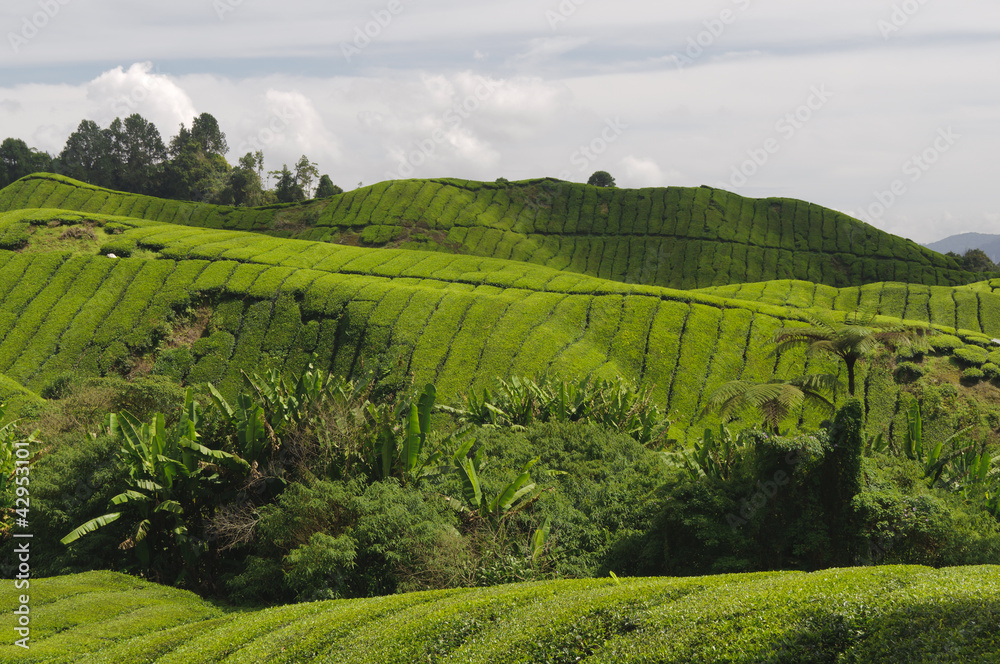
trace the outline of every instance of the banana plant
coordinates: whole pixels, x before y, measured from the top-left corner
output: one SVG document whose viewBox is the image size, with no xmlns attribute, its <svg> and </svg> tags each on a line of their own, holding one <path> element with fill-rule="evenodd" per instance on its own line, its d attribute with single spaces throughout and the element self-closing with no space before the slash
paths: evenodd
<svg viewBox="0 0 1000 664">
<path fill-rule="evenodd" d="M 682 464 L 693 479 L 698 479 L 703 476 L 718 480 L 727 480 L 740 457 L 740 450 L 746 446 L 746 437 L 741 434 L 734 437 L 724 424 L 720 424 L 717 435 L 711 428 L 705 428 L 701 442 L 695 442 L 693 452 L 680 451 L 680 455 Z"/>
<path fill-rule="evenodd" d="M 401 472 L 404 478 L 414 482 L 427 475 L 443 456 L 441 450 L 429 455 L 424 455 L 431 424 L 431 417 L 436 398 L 436 390 L 433 384 L 427 384 L 416 402 L 411 403 L 406 424 L 406 429 L 400 456 L 400 462 Z"/>
<path fill-rule="evenodd" d="M 920 462 L 924 468 L 924 478 L 929 480 L 929 486 L 933 487 L 940 482 L 951 464 L 957 460 L 962 459 L 974 451 L 971 445 L 955 450 L 956 444 L 972 427 L 968 427 L 955 433 L 932 447 L 925 449 L 923 436 L 922 417 L 919 402 L 913 401 L 907 412 L 907 428 L 904 435 L 903 448 L 905 454 L 909 459 Z M 985 462 L 981 459 L 977 459 L 977 470 L 971 472 L 973 477 L 977 477 L 979 465 Z M 950 454 L 943 453 L 947 447 L 953 450 Z M 945 484 L 955 483 L 955 479 L 948 479 Z M 989 471 L 988 459 L 986 459 L 986 472 Z"/>
<path fill-rule="evenodd" d="M 126 411 L 109 415 L 110 434 L 120 440 L 119 458 L 129 474 L 129 488 L 111 499 L 111 506 L 132 507 L 138 511 L 139 521 L 131 535 L 123 544 L 124 549 L 133 547 L 143 567 L 156 566 L 153 554 L 180 555 L 186 563 L 194 563 L 204 550 L 205 544 L 193 536 L 190 530 L 205 518 L 223 482 L 222 473 L 228 471 L 241 477 L 250 469 L 246 461 L 226 451 L 210 448 L 200 443 L 198 407 L 189 387 L 179 422 L 168 430 L 163 413 L 154 414 L 147 424 Z M 119 519 L 125 512 L 121 509 L 90 520 L 67 534 L 61 541 L 66 545 Z"/>
<path fill-rule="evenodd" d="M 481 447 L 472 455 L 475 439 L 469 439 L 452 455 L 452 462 L 462 482 L 463 496 L 470 507 L 483 518 L 495 522 L 507 515 L 520 511 L 534 500 L 540 492 L 530 477 L 530 470 L 541 458 L 536 457 L 525 464 L 517 477 L 506 485 L 491 499 L 485 495 L 480 479 L 480 473 L 483 467 L 484 453 Z"/>
<path fill-rule="evenodd" d="M 532 566 L 537 567 L 545 551 L 545 547 L 548 541 L 551 530 L 551 517 L 547 517 L 543 525 L 534 531 L 530 539 L 529 549 L 531 554 Z"/>
</svg>

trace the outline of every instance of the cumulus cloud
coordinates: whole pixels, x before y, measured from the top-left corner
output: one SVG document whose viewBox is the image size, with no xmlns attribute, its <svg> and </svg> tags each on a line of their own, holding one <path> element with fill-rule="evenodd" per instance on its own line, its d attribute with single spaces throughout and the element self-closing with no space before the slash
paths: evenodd
<svg viewBox="0 0 1000 664">
<path fill-rule="evenodd" d="M 636 157 L 630 154 L 622 160 L 621 164 L 625 170 L 623 181 L 618 182 L 619 186 L 627 186 L 632 188 L 669 186 L 680 178 L 680 174 L 676 171 L 665 173 L 653 159 Z"/>
<path fill-rule="evenodd" d="M 792 196 L 843 210 L 868 209 L 904 173 L 904 162 L 928 148 L 939 130 L 951 127 L 964 137 L 876 220 L 879 227 L 929 242 L 946 231 L 995 230 L 997 206 L 991 195 L 994 157 L 1000 149 L 1000 90 L 987 84 L 982 68 L 1000 57 L 1000 3 L 990 0 L 925 3 L 884 38 L 878 21 L 892 20 L 892 1 L 852 0 L 694 3 L 669 0 L 578 4 L 553 31 L 545 12 L 559 10 L 560 0 L 507 0 L 492 4 L 431 0 L 411 3 L 349 67 L 338 46 L 385 4 L 365 8 L 303 0 L 293 13 L 275 3 L 244 3 L 220 20 L 209 2 L 129 3 L 108 1 L 83 12 L 72 2 L 16 59 L 0 60 L 0 127 L 42 149 L 56 152 L 84 116 L 105 125 L 115 116 L 137 111 L 155 122 L 166 138 L 201 110 L 216 115 L 235 153 L 253 138 L 265 152 L 266 168 L 275 169 L 305 153 L 341 185 L 387 179 L 407 164 L 414 177 L 521 178 L 549 175 L 584 181 L 595 169 L 612 172 L 621 186 L 733 184 L 734 170 L 748 163 L 746 183 L 729 186 L 748 196 Z M 808 102 L 813 86 L 825 86 L 835 94 L 792 133 L 780 121 Z M 0 6 L 0 21 L 15 26 L 33 0 L 20 0 Z M 595 142 L 611 121 L 629 127 L 611 144 Z M 705 51 L 681 68 L 673 58 L 693 41 Z M 719 27 L 721 10 L 733 9 L 736 20 Z M 127 63 L 155 59 L 160 69 Z"/>
<path fill-rule="evenodd" d="M 162 133 L 173 134 L 180 124 L 190 125 L 198 113 L 189 95 L 170 77 L 155 71 L 152 62 L 135 63 L 126 70 L 120 66 L 105 72 L 89 83 L 86 88 L 87 99 L 93 104 L 91 118 L 103 125 L 117 117 L 125 118 L 135 112 L 156 124 Z"/>
</svg>

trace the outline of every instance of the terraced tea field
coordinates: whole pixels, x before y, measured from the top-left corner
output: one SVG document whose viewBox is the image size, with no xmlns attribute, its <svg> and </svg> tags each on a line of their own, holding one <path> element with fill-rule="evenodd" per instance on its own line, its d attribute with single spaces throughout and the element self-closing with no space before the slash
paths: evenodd
<svg viewBox="0 0 1000 664">
<path fill-rule="evenodd" d="M 27 177 L 0 193 L 0 211 L 34 208 L 54 208 L 217 229 L 253 231 L 284 237 L 368 246 L 424 249 L 521 261 L 610 280 L 683 289 L 793 278 L 838 287 L 888 281 L 940 286 L 962 285 L 980 278 L 961 270 L 954 260 L 829 209 L 792 199 L 749 199 L 713 188 L 608 189 L 544 179 L 510 183 L 484 183 L 450 179 L 391 181 L 303 204 L 244 209 L 163 200 L 105 190 L 57 176 L 44 174 Z"/>
<path fill-rule="evenodd" d="M 490 385 L 496 378 L 547 372 L 569 378 L 623 376 L 654 389 L 653 396 L 672 412 L 672 435 L 684 439 L 690 427 L 701 430 L 700 414 L 708 395 L 724 382 L 735 379 L 758 381 L 810 371 L 841 371 L 838 365 L 791 354 L 778 360 L 766 351 L 776 330 L 803 317 L 802 308 L 851 310 L 858 304 L 879 308 L 883 313 L 932 323 L 981 344 L 1000 334 L 1000 298 L 987 282 L 953 288 L 876 284 L 841 289 L 803 282 L 766 282 L 687 291 L 608 280 L 520 261 L 404 249 L 367 248 L 152 221 L 108 214 L 111 205 L 81 204 L 82 212 L 31 206 L 64 204 L 36 190 L 71 187 L 51 178 L 35 178 L 2 191 L 0 200 L 27 208 L 0 214 L 0 288 L 0 373 L 36 393 L 64 373 L 135 375 L 151 369 L 192 385 L 211 381 L 232 392 L 239 382 L 239 371 L 273 367 L 297 373 L 313 358 L 319 365 L 350 376 L 378 365 L 395 378 L 435 383 L 446 400 L 473 386 Z M 144 208 L 113 208 L 136 215 L 177 204 L 160 201 Z M 37 193 L 23 198 L 32 181 Z"/>
<path fill-rule="evenodd" d="M 788 572 L 685 578 L 562 581 L 417 593 L 371 599 L 316 602 L 257 611 L 226 612 L 191 594 L 114 573 L 99 572 L 31 581 L 31 650 L 20 649 L 8 641 L 0 646 L 0 661 L 45 664 L 84 662 L 91 664 L 154 661 L 163 664 L 317 662 L 358 663 L 466 662 L 507 664 L 545 662 L 762 662 L 879 662 L 887 664 L 944 661 L 976 664 L 1000 659 L 1000 570 L 994 567 L 957 568 L 881 567 L 804 574 Z M 0 591 L 0 630 L 12 635 L 19 598 L 10 583 Z"/>
<path fill-rule="evenodd" d="M 980 331 L 991 338 L 1000 337 L 1000 302 L 995 293 L 1000 287 L 1000 280 L 994 279 L 960 287 L 950 288 L 892 282 L 837 289 L 807 282 L 785 280 L 761 283 L 736 284 L 723 287 L 703 289 L 699 292 L 727 299 L 736 299 L 794 308 L 851 312 L 859 308 L 896 318 L 930 322 L 943 328 Z"/>
</svg>

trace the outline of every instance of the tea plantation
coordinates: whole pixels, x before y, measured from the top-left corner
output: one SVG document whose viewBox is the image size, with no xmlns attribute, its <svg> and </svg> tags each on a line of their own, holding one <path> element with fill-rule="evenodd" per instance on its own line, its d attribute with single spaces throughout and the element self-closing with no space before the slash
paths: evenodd
<svg viewBox="0 0 1000 664">
<path fill-rule="evenodd" d="M 812 574 L 766 573 L 675 579 L 651 579 L 558 581 L 407 594 L 372 599 L 317 602 L 251 612 L 226 612 L 191 594 L 113 573 L 99 572 L 32 581 L 32 644 L 29 651 L 7 644 L 0 646 L 0 661 L 32 663 L 80 662 L 117 664 L 121 662 L 201 663 L 320 662 L 353 663 L 476 662 L 503 664 L 549 662 L 734 662 L 872 662 L 910 664 L 937 662 L 993 663 L 1000 659 L 1000 569 L 991 567 L 956 568 L 938 571 L 919 567 L 886 567 L 863 569 L 836 569 Z M 0 631 L 12 634 L 18 594 L 6 583 L 0 597 Z"/>
<path fill-rule="evenodd" d="M 883 281 L 949 286 L 975 281 L 975 275 L 962 271 L 956 261 L 829 209 L 792 199 L 749 199 L 713 188 L 608 189 L 545 179 L 517 182 L 484 183 L 450 179 L 390 181 L 317 201 L 255 209 L 244 209 L 163 200 L 105 190 L 55 175 L 42 174 L 26 177 L 0 193 L 0 211 L 43 207 L 124 216 L 206 228 L 255 231 L 285 237 L 369 246 L 425 249 L 522 261 L 610 280 L 685 289 L 781 279 L 798 279 L 837 287 Z"/>
<path fill-rule="evenodd" d="M 238 371 L 268 366 L 296 373 L 315 356 L 320 366 L 354 376 L 364 367 L 380 366 L 400 380 L 412 374 L 418 383 L 434 382 L 446 400 L 471 385 L 486 385 L 496 378 L 547 372 L 570 377 L 625 376 L 654 388 L 654 397 L 676 414 L 673 434 L 681 437 L 703 408 L 707 394 L 729 379 L 762 380 L 803 372 L 805 359 L 801 353 L 776 358 L 759 350 L 786 322 L 800 319 L 799 307 L 851 308 L 861 293 L 906 294 L 890 285 L 839 290 L 811 284 L 749 284 L 725 299 L 710 294 L 625 284 L 522 262 L 410 250 L 355 247 L 161 223 L 95 213 L 69 213 L 53 209 L 34 209 L 0 214 L 0 236 L 16 250 L 0 250 L 0 372 L 37 393 L 65 372 L 130 374 L 143 365 L 187 383 L 214 382 L 231 391 L 239 382 Z M 985 283 L 966 287 L 910 287 L 924 308 L 899 306 L 889 312 L 949 327 L 961 322 L 960 335 L 973 339 L 1000 335 L 1000 300 Z M 75 234 L 71 229 L 88 229 L 104 243 L 64 239 L 57 250 L 47 250 L 46 241 Z M 840 370 L 833 362 L 811 359 L 809 370 Z M 740 292 L 784 293 L 743 299 Z M 200 309 L 202 326 L 189 334 Z"/>
<path fill-rule="evenodd" d="M 819 206 L 786 199 L 751 200 L 708 187 L 620 190 L 542 180 L 488 183 L 442 180 L 389 182 L 306 203 L 251 209 L 176 202 L 110 191 L 41 173 L 0 190 L 0 399 L 8 419 L 41 417 L 58 442 L 40 452 L 31 490 L 45 546 L 61 546 L 34 559 L 63 576 L 30 579 L 31 650 L 0 642 L 0 662 L 994 662 L 1000 660 L 1000 568 L 895 566 L 670 578 L 626 578 L 569 565 L 587 547 L 635 558 L 634 574 L 658 574 L 681 549 L 698 557 L 697 541 L 677 543 L 676 532 L 705 533 L 710 546 L 752 537 L 724 520 L 737 512 L 760 523 L 781 499 L 747 511 L 759 470 L 794 449 L 812 454 L 792 476 L 868 483 L 841 501 L 824 494 L 822 509 L 804 499 L 801 519 L 865 508 L 841 565 L 886 562 L 970 565 L 1000 560 L 998 479 L 991 435 L 1000 427 L 994 381 L 1000 376 L 1000 278 L 961 271 L 958 262 Z M 732 436 L 706 408 L 720 386 L 737 380 L 755 384 L 820 372 L 846 378 L 845 365 L 829 355 L 774 351 L 775 334 L 828 312 L 877 311 L 880 323 L 930 325 L 937 333 L 916 355 L 902 348 L 858 366 L 859 400 L 834 437 Z M 544 427 L 495 425 L 486 394 L 501 380 L 535 376 L 626 381 L 669 418 L 669 441 L 614 438 L 569 417 L 565 382 L 551 394 L 563 413 Z M 157 398 L 191 387 L 178 425 L 151 411 L 138 420 L 112 411 L 85 379 L 138 383 L 151 377 L 170 385 Z M 769 530 L 716 570 L 821 569 L 823 541 L 770 544 Z M 394 570 L 401 588 L 447 588 L 377 598 L 372 593 L 309 595 L 299 585 L 346 593 L 338 575 L 361 570 Z M 351 379 L 377 376 L 372 392 L 337 382 L 345 409 L 291 418 L 322 372 Z M 478 436 L 494 457 L 431 426 L 431 413 L 469 426 L 469 390 L 484 394 Z M 203 597 L 110 571 L 67 574 L 97 564 L 104 550 L 120 569 L 156 577 L 169 568 Z M 158 531 L 152 553 L 171 564 L 157 569 L 121 559 L 166 518 L 185 526 Z M 7 580 L 0 587 L 0 631 L 12 635 L 21 593 Z M 293 401 L 272 382 L 247 393 L 247 375 L 304 376 Z M 67 533 L 131 499 L 133 512 L 67 539 Z M 796 406 L 789 422 L 814 432 L 830 414 Z M 962 427 L 971 432 L 967 447 L 933 447 Z M 908 370 L 931 379 L 909 388 L 895 366 L 913 358 Z M 353 597 L 255 609 L 288 598 Z M 875 555 L 864 546 L 877 535 L 896 549 Z M 782 534 L 823 530 L 778 519 Z M 259 579 L 269 577 L 284 595 L 269 597 Z M 533 513 L 559 486 L 566 496 Z M 71 384 L 79 399 L 60 410 Z M 125 440 L 135 463 L 123 471 Z M 598 484 L 606 503 L 588 504 Z M 232 530 L 201 536 L 220 523 Z M 202 558 L 178 558 L 184 546 Z"/>
</svg>

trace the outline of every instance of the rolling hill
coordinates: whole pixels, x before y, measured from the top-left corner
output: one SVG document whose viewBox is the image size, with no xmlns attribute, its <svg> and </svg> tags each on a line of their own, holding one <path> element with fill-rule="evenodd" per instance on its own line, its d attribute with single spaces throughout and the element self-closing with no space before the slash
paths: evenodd
<svg viewBox="0 0 1000 664">
<path fill-rule="evenodd" d="M 962 271 L 956 261 L 834 211 L 801 201 L 786 199 L 749 199 L 713 188 L 608 189 L 545 179 L 517 182 L 484 183 L 459 180 L 414 180 L 385 182 L 321 200 L 298 204 L 249 209 L 170 201 L 110 191 L 54 175 L 40 174 L 26 177 L 0 192 L 0 211 L 47 208 L 123 216 L 188 226 L 266 233 L 281 237 L 364 246 L 422 249 L 521 261 L 621 282 L 685 289 L 784 279 L 804 280 L 836 287 L 891 281 L 940 286 L 960 285 L 982 279 L 982 275 Z"/>
<path fill-rule="evenodd" d="M 943 661 L 973 664 L 997 661 L 1000 651 L 995 625 L 1000 618 L 1000 571 L 994 567 L 955 568 L 881 567 L 804 574 L 793 572 L 686 578 L 560 581 L 415 593 L 370 599 L 316 602 L 255 611 L 225 612 L 192 594 L 106 571 L 31 581 L 31 650 L 20 649 L 8 640 L 0 646 L 0 662 L 92 664 L 149 661 L 180 663 L 338 662 L 342 664 L 436 662 L 618 662 L 861 662 L 904 663 Z M 10 583 L 0 593 L 4 632 L 13 636 L 19 598 Z"/>
<path fill-rule="evenodd" d="M 861 303 L 891 316 L 932 323 L 965 339 L 952 342 L 985 345 L 1000 334 L 1000 299 L 990 282 L 954 287 L 879 284 L 842 288 L 792 281 L 729 285 L 703 291 L 688 291 L 609 280 L 527 262 L 411 249 L 374 248 L 267 236 L 257 233 L 174 224 L 109 214 L 110 205 L 83 204 L 81 212 L 35 205 L 77 205 L 52 199 L 42 188 L 96 197 L 95 190 L 46 176 L 21 181 L 0 193 L 3 207 L 25 207 L 0 214 L 0 373 L 36 393 L 69 371 L 89 375 L 158 373 L 190 385 L 212 381 L 230 393 L 238 387 L 240 371 L 273 367 L 297 373 L 310 361 L 348 376 L 379 367 L 393 381 L 435 382 L 443 399 L 452 399 L 467 388 L 490 385 L 496 378 L 547 372 L 569 378 L 621 376 L 653 388 L 653 396 L 672 413 L 672 435 L 684 440 L 690 427 L 701 428 L 701 411 L 709 394 L 729 379 L 760 381 L 811 371 L 841 371 L 839 365 L 800 353 L 776 359 L 765 350 L 777 329 L 803 319 L 804 309 L 849 311 Z M 118 201 L 116 211 L 157 216 L 153 211 L 183 204 L 156 200 L 141 211 Z M 121 201 L 148 202 L 122 195 Z M 234 214 L 273 214 L 261 210 Z"/>
</svg>

